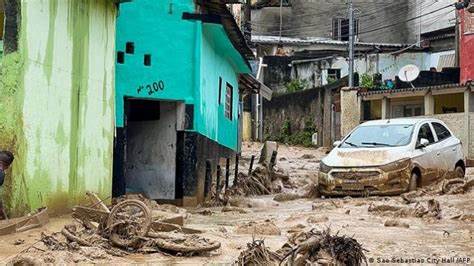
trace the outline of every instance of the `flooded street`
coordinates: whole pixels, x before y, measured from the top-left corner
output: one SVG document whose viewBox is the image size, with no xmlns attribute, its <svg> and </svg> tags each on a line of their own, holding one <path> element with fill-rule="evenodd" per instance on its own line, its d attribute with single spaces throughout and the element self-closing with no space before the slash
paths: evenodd
<svg viewBox="0 0 474 266">
<path fill-rule="evenodd" d="M 52 219 L 46 227 L 6 236 L 0 237 L 0 264 L 6 263 L 19 253 L 37 258 L 49 258 L 45 262 L 103 263 L 108 262 L 127 263 L 168 264 L 193 265 L 208 264 L 230 264 L 235 262 L 241 253 L 253 239 L 263 239 L 269 250 L 278 250 L 287 240 L 292 233 L 313 229 L 322 230 L 329 228 L 333 234 L 351 236 L 363 246 L 369 264 L 385 262 L 406 262 L 406 261 L 436 264 L 437 260 L 445 259 L 474 258 L 474 250 L 472 246 L 474 234 L 473 216 L 474 212 L 474 194 L 472 190 L 464 194 L 452 195 L 436 195 L 428 190 L 418 196 L 409 204 L 401 197 L 335 198 L 305 198 L 288 201 L 274 201 L 274 195 L 248 197 L 237 200 L 239 208 L 224 212 L 222 207 L 187 209 L 188 217 L 185 222 L 186 227 L 203 230 L 202 237 L 221 242 L 221 248 L 208 254 L 191 257 L 166 255 L 165 253 L 135 254 L 119 257 L 84 251 L 50 251 L 43 245 L 37 243 L 42 233 L 49 234 L 60 231 L 64 225 L 71 222 L 71 218 L 67 216 Z M 305 187 L 315 183 L 320 160 L 325 154 L 324 150 L 307 149 L 280 145 L 277 162 L 277 167 L 287 172 L 295 185 L 294 189 L 284 189 L 284 192 L 303 193 Z M 439 219 L 428 215 L 421 215 L 410 210 L 419 210 L 420 206 L 425 206 L 430 199 L 437 199 L 440 208 Z M 250 156 L 259 154 L 260 144 L 249 144 L 245 143 L 241 171 L 247 171 Z M 474 172 L 469 168 L 468 175 L 472 178 Z"/>
</svg>

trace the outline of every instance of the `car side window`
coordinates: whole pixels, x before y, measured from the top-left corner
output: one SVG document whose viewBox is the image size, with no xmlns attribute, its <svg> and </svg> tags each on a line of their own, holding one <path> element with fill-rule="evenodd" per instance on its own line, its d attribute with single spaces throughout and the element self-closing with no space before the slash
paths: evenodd
<svg viewBox="0 0 474 266">
<path fill-rule="evenodd" d="M 420 140 L 423 138 L 428 140 L 430 144 L 434 143 L 435 141 L 433 134 L 430 127 L 428 123 L 426 123 L 421 126 L 419 131 L 418 136 L 417 142 L 420 143 Z"/>
<path fill-rule="evenodd" d="M 449 131 L 446 127 L 439 123 L 433 122 L 432 124 L 437 136 L 439 141 L 441 141 L 450 137 L 451 137 L 451 133 Z"/>
</svg>

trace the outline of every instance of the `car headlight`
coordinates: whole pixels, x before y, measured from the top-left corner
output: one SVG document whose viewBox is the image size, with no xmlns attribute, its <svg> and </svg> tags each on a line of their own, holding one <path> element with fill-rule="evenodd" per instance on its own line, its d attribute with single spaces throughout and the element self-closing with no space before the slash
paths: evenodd
<svg viewBox="0 0 474 266">
<path fill-rule="evenodd" d="M 407 158 L 409 159 L 404 159 L 393 162 L 379 167 L 379 168 L 385 172 L 390 172 L 398 170 L 402 170 L 408 167 L 411 160 L 411 159 Z"/>
<path fill-rule="evenodd" d="M 332 168 L 323 163 L 323 161 L 321 161 L 320 164 L 320 170 L 319 168 L 320 172 L 321 172 L 326 174 L 330 172 L 328 171 L 331 171 Z"/>
</svg>

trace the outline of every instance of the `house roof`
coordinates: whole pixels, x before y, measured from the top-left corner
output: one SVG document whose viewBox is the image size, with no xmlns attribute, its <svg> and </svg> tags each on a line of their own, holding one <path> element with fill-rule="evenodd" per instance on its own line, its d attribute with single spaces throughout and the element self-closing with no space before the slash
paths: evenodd
<svg viewBox="0 0 474 266">
<path fill-rule="evenodd" d="M 462 89 L 466 88 L 470 86 L 470 84 L 466 84 L 454 83 L 452 84 L 447 84 L 431 86 L 421 87 L 410 88 L 392 89 L 377 89 L 375 90 L 361 91 L 365 88 L 357 88 L 360 90 L 358 94 L 363 97 L 374 95 L 386 95 L 400 93 L 408 93 L 412 92 L 429 91 L 437 91 L 449 89 Z"/>
<path fill-rule="evenodd" d="M 279 0 L 259 0 L 255 2 L 257 3 L 252 4 L 252 8 L 261 9 L 259 8 L 270 7 L 278 7 L 282 4 L 286 7 L 291 5 L 288 0 L 283 0 L 283 2 L 282 2 Z"/>
<path fill-rule="evenodd" d="M 327 44 L 331 45 L 340 46 L 348 46 L 348 41 L 342 41 L 334 40 L 326 38 L 314 37 L 303 38 L 283 37 L 276 36 L 256 35 L 252 35 L 252 42 L 259 44 L 279 44 L 302 45 Z M 398 48 L 396 49 L 406 48 L 411 46 L 411 44 L 393 43 L 376 43 L 356 42 L 354 46 L 365 47 L 372 47 L 374 46 L 384 48 Z"/>
<path fill-rule="evenodd" d="M 235 0 L 196 0 L 196 3 L 200 5 L 204 8 L 203 12 L 204 11 L 212 15 L 217 15 L 221 18 L 221 22 L 230 40 L 233 45 L 239 52 L 246 61 L 256 59 L 252 51 L 247 44 L 246 40 L 229 9 L 227 8 L 226 4 L 231 3 L 238 3 L 241 1 Z"/>
<path fill-rule="evenodd" d="M 261 94 L 263 98 L 264 98 L 270 101 L 272 98 L 273 91 L 264 84 L 258 80 L 253 76 L 250 74 L 241 74 L 239 77 L 239 84 L 243 91 L 243 93 L 256 94 Z"/>
</svg>

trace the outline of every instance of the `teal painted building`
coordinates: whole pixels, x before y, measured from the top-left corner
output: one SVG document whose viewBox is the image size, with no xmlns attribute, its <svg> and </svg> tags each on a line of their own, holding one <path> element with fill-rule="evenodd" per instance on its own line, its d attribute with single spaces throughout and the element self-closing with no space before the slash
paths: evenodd
<svg viewBox="0 0 474 266">
<path fill-rule="evenodd" d="M 247 60 L 253 57 L 237 25 L 224 4 L 216 0 L 198 4 L 191 0 L 171 0 L 167 1 L 145 0 L 136 0 L 121 7 L 117 23 L 116 101 L 116 132 L 114 166 L 114 195 L 128 193 L 143 193 L 150 198 L 189 205 L 194 205 L 202 201 L 208 192 L 217 166 L 221 160 L 233 157 L 239 150 L 240 93 L 253 87 L 248 75 L 251 71 Z"/>
</svg>

